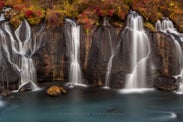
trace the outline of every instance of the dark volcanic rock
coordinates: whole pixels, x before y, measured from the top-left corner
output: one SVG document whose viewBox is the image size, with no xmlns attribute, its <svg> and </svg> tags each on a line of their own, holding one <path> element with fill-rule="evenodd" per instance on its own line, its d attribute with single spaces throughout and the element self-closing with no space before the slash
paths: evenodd
<svg viewBox="0 0 183 122">
<path fill-rule="evenodd" d="M 154 35 L 152 42 L 152 51 L 153 53 L 151 59 L 153 62 L 155 69 L 156 67 L 155 71 L 161 75 L 170 76 L 178 75 L 180 73 L 181 67 L 181 63 L 180 65 L 177 58 L 180 56 L 176 56 L 176 50 L 177 50 L 173 39 L 168 35 L 165 34 L 161 32 L 156 32 Z"/>
<path fill-rule="evenodd" d="M 126 32 L 122 30 L 124 29 L 122 29 L 119 34 L 117 38 L 117 44 L 118 42 L 117 46 L 113 60 L 111 75 L 111 79 L 110 86 L 113 88 L 123 88 L 125 84 L 126 76 L 130 71 L 130 48 L 131 50 L 130 42 L 127 40 L 125 38 L 123 34 L 126 33 Z"/>
<path fill-rule="evenodd" d="M 160 77 L 155 78 L 154 85 L 154 87 L 160 90 L 167 91 L 174 91 L 178 89 L 179 83 L 174 77 L 162 76 L 158 76 Z"/>
<path fill-rule="evenodd" d="M 64 54 L 66 50 L 65 42 L 64 38 L 63 29 L 62 27 L 57 27 L 53 28 L 50 28 L 45 30 L 45 37 L 43 41 L 42 42 L 40 50 L 37 52 L 33 58 L 34 58 L 36 66 L 38 79 L 38 82 L 53 81 L 62 81 L 64 78 L 64 69 L 66 65 L 65 64 L 65 56 Z"/>
<path fill-rule="evenodd" d="M 89 53 L 88 62 L 87 62 L 86 77 L 90 84 L 98 85 L 99 86 L 104 85 L 106 73 L 107 71 L 107 66 L 110 58 L 112 54 L 111 50 L 115 48 L 115 44 L 117 33 L 115 28 L 111 26 L 107 25 L 102 25 L 98 27 L 97 28 L 93 34 L 91 47 Z"/>
</svg>

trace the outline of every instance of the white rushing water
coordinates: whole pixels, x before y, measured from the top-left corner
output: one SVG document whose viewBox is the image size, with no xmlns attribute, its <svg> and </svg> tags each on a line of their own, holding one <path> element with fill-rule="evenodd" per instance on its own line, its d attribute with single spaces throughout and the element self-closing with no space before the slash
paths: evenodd
<svg viewBox="0 0 183 122">
<path fill-rule="evenodd" d="M 176 48 L 175 49 L 175 54 L 174 54 L 176 57 L 176 65 L 180 68 L 176 70 L 180 71 L 179 72 L 179 74 L 173 77 L 176 77 L 174 78 L 183 77 L 183 53 L 181 45 L 177 39 L 179 39 L 181 42 L 182 44 L 183 40 L 183 34 L 179 33 L 174 26 L 172 21 L 171 20 L 167 18 L 163 18 L 163 20 L 162 21 L 158 20 L 155 25 L 157 31 L 160 31 L 166 34 L 167 35 L 168 35 L 174 40 L 174 44 Z M 178 92 L 178 93 L 183 92 L 183 82 L 181 82 L 180 85 Z M 177 38 L 174 37 L 176 36 Z"/>
<path fill-rule="evenodd" d="M 105 78 L 105 86 L 103 87 L 108 88 L 109 88 L 109 81 L 111 73 L 112 63 L 114 55 L 115 55 L 114 50 L 112 44 L 112 42 L 111 33 L 109 29 L 107 29 L 108 34 L 109 36 L 108 35 L 109 39 L 111 54 L 111 56 L 108 62 L 106 75 Z M 108 24 L 105 24 L 110 22 L 105 22 L 108 20 L 104 19 L 104 25 L 103 23 L 104 26 Z"/>
<path fill-rule="evenodd" d="M 69 81 L 70 81 L 68 85 L 75 86 L 81 86 L 85 87 L 87 85 L 83 84 L 82 83 L 82 79 L 80 63 L 80 26 L 76 24 L 73 20 L 69 19 L 66 19 L 66 23 L 67 22 L 71 25 L 71 29 L 68 35 L 70 36 L 70 40 L 66 40 L 66 41 L 70 41 L 69 44 L 70 61 L 69 76 Z"/>
<path fill-rule="evenodd" d="M 3 31 L 0 31 L 1 35 L 1 38 L 3 38 L 3 41 L 2 46 L 4 49 L 6 53 L 8 62 L 10 63 L 17 72 L 19 72 L 20 76 L 20 84 L 19 89 L 28 83 L 29 83 L 32 85 L 32 89 L 38 89 L 38 88 L 34 82 L 36 82 L 36 71 L 32 58 L 32 56 L 37 50 L 40 46 L 44 33 L 42 33 L 44 28 L 44 26 L 43 25 L 39 32 L 35 34 L 33 38 L 31 38 L 31 30 L 30 26 L 26 20 L 24 20 L 15 31 L 14 34 L 12 31 L 10 27 L 8 22 L 4 22 L 2 28 L 3 26 L 3 30 L 8 34 L 9 38 L 9 39 L 2 35 L 5 35 Z M 12 54 L 14 54 L 20 57 L 19 61 L 16 61 L 12 60 L 10 53 L 10 51 L 8 48 L 8 44 L 7 46 L 8 41 L 11 45 Z"/>
<path fill-rule="evenodd" d="M 129 74 L 129 76 L 126 81 L 126 85 L 125 87 L 126 89 L 141 88 L 145 88 L 147 87 L 146 82 L 146 63 L 150 53 L 150 46 L 148 37 L 144 29 L 143 24 L 143 19 L 138 13 L 134 11 L 130 11 L 130 12 L 127 18 L 127 24 L 126 28 L 129 34 L 130 35 L 125 37 L 127 37 L 126 41 L 130 41 L 131 43 L 131 55 L 130 53 L 131 59 L 131 63 L 130 61 L 131 69 L 131 74 Z"/>
<path fill-rule="evenodd" d="M 107 71 L 105 79 L 105 87 L 108 88 L 109 88 L 109 82 L 111 71 L 113 58 L 115 53 L 114 53 L 112 48 L 112 53 L 107 66 Z"/>
<path fill-rule="evenodd" d="M 132 88 L 130 89 L 126 88 L 128 89 L 123 89 L 119 91 L 119 93 L 126 94 L 137 93 L 141 94 L 149 92 L 152 92 L 156 90 L 153 88 Z"/>
</svg>

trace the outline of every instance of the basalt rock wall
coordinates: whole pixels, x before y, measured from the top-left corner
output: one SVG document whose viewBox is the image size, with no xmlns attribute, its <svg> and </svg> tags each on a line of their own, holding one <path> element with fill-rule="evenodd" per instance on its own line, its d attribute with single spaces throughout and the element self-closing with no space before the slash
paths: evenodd
<svg viewBox="0 0 183 122">
<path fill-rule="evenodd" d="M 105 79 L 109 60 L 112 54 L 112 48 L 115 54 L 113 60 L 111 73 L 109 81 L 110 86 L 114 88 L 123 88 L 125 83 L 126 76 L 130 71 L 129 63 L 130 57 L 130 47 L 123 47 L 124 43 L 130 43 L 125 41 L 119 31 L 117 35 L 119 29 L 112 26 L 106 26 L 100 25 L 88 33 L 86 35 L 85 30 L 81 29 L 80 39 L 80 63 L 82 71 L 82 77 L 84 82 L 94 86 L 103 86 L 105 83 Z M 61 26 L 63 27 L 45 28 L 44 31 L 45 35 L 44 36 L 40 47 L 32 57 L 37 71 L 37 80 L 39 83 L 44 82 L 50 82 L 54 81 L 63 82 L 69 82 L 69 70 L 70 58 L 67 52 L 67 38 L 65 32 L 65 26 Z M 149 87 L 153 87 L 154 78 L 161 76 L 169 76 L 171 77 L 180 74 L 179 66 L 176 62 L 175 53 L 176 48 L 172 38 L 164 33 L 160 32 L 155 32 L 155 33 L 147 31 L 150 42 L 151 52 L 147 65 L 148 69 L 148 81 Z M 11 66 L 7 65 L 10 70 L 6 72 L 12 78 L 9 78 L 9 81 L 18 83 L 19 77 Z M 40 27 L 39 25 L 31 27 L 32 31 L 32 36 Z M 1 70 L 1 74 L 5 73 L 4 70 Z M 181 41 L 177 41 L 179 42 L 182 46 Z M 5 52 L 0 54 L 5 55 Z M 0 76 L 1 80 L 4 79 Z M 3 69 L 3 66 L 0 67 Z"/>
</svg>

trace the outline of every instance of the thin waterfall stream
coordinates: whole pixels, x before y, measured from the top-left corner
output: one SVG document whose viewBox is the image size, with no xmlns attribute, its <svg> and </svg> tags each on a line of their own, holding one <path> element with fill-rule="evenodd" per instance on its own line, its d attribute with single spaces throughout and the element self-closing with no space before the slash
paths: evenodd
<svg viewBox="0 0 183 122">
<path fill-rule="evenodd" d="M 113 58 L 115 54 L 112 43 L 112 36 L 109 28 L 107 28 L 107 29 L 109 40 L 110 45 L 111 55 L 108 62 L 106 75 L 105 78 L 105 86 L 103 87 L 108 88 L 109 88 L 109 82 L 111 73 L 112 65 Z M 107 26 L 106 25 L 110 26 L 109 22 L 105 19 L 107 18 L 104 18 L 104 21 L 103 26 Z"/>
</svg>

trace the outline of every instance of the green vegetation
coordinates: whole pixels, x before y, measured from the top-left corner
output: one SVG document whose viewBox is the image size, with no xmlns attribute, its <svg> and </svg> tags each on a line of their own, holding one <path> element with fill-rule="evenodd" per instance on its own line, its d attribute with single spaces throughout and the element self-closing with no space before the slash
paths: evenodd
<svg viewBox="0 0 183 122">
<path fill-rule="evenodd" d="M 95 26 L 99 24 L 100 19 L 105 16 L 109 17 L 112 24 L 120 27 L 124 24 L 125 20 L 124 20 L 130 9 L 138 11 L 145 19 L 145 26 L 153 30 L 153 26 L 156 21 L 164 16 L 169 17 L 174 20 L 175 16 L 174 15 L 178 8 L 180 9 L 179 2 L 178 0 L 15 0 L 17 1 L 11 0 L 1 0 L 0 5 L 0 9 L 4 6 L 11 6 L 13 9 L 8 13 L 6 13 L 7 18 L 9 18 L 11 23 L 16 27 L 20 24 L 21 20 L 26 18 L 32 26 L 33 25 L 40 23 L 42 19 L 46 19 L 48 27 L 58 26 L 63 24 L 64 17 L 69 17 L 77 19 L 78 22 L 84 25 L 85 29 L 88 30 Z"/>
</svg>

